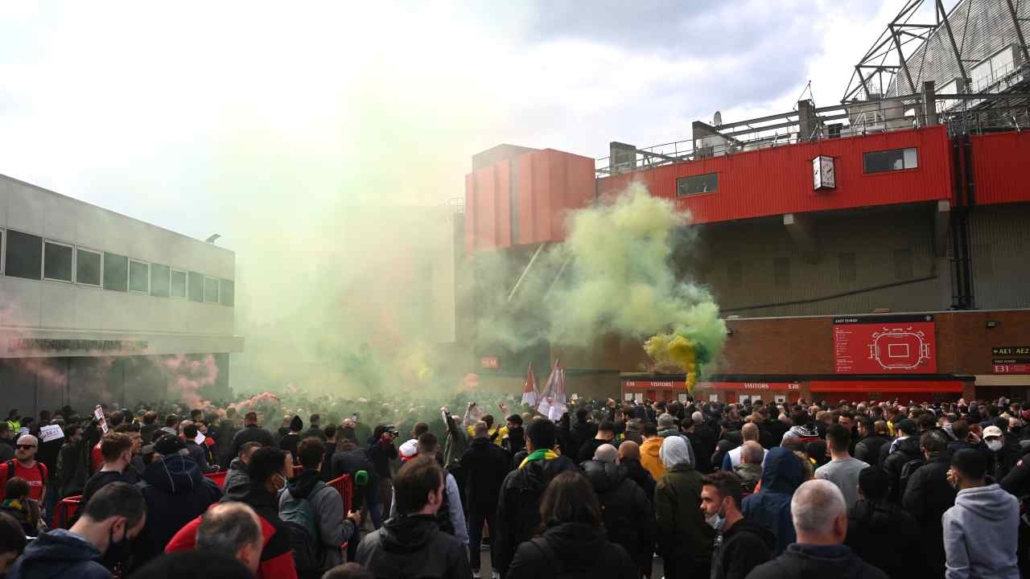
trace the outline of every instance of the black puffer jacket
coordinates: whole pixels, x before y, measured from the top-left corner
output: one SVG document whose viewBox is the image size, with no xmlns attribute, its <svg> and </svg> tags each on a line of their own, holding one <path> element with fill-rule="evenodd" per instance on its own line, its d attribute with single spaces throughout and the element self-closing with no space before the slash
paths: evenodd
<svg viewBox="0 0 1030 579">
<path fill-rule="evenodd" d="M 626 476 L 625 469 L 616 464 L 591 460 L 584 462 L 581 466 L 594 488 L 601 504 L 604 524 L 608 540 L 622 546 L 642 572 L 649 575 L 657 531 L 651 503 L 637 484 Z"/>
<path fill-rule="evenodd" d="M 472 574 L 465 547 L 459 539 L 438 530 L 434 515 L 412 515 L 395 517 L 387 521 L 382 528 L 364 537 L 357 549 L 357 562 L 371 572 L 376 579 L 392 579 L 404 577 L 435 579 L 471 579 Z"/>
<path fill-rule="evenodd" d="M 775 538 L 769 530 L 743 517 L 727 531 L 716 538 L 712 562 L 712 579 L 745 579 L 750 571 L 759 565 L 770 560 L 775 543 Z"/>
<path fill-rule="evenodd" d="M 498 529 L 494 536 L 495 542 L 493 553 L 496 560 L 494 565 L 503 578 L 518 546 L 535 535 L 540 525 L 540 501 L 547 484 L 560 473 L 571 470 L 578 470 L 577 465 L 563 455 L 551 460 L 540 460 L 529 462 L 523 467 L 509 473 L 502 483 L 497 512 Z"/>
<path fill-rule="evenodd" d="M 790 545 L 784 554 L 769 562 L 757 567 L 748 575 L 748 579 L 773 579 L 820 578 L 847 579 L 888 579 L 887 575 L 879 569 L 865 562 L 847 547 L 842 545 L 824 546 L 813 546 L 794 543 Z"/>
<path fill-rule="evenodd" d="M 520 544 L 505 579 L 546 579 L 575 576 L 596 579 L 636 579 L 640 577 L 640 572 L 622 547 L 606 540 L 604 530 L 577 523 L 565 523 L 550 528 L 540 537 Z"/>
<path fill-rule="evenodd" d="M 883 462 L 882 468 L 886 471 L 891 478 L 891 497 L 894 502 L 899 502 L 901 498 L 900 479 L 904 465 L 911 461 L 923 458 L 918 436 L 910 436 L 898 442 L 893 452 L 889 451 L 889 445 L 885 445 L 881 451 L 888 453 Z"/>
<path fill-rule="evenodd" d="M 895 504 L 885 502 L 873 502 L 862 499 L 856 502 L 849 513 L 848 530 L 845 544 L 865 561 L 880 569 L 893 579 L 907 579 L 924 576 L 921 551 L 920 527 L 914 518 Z"/>
</svg>

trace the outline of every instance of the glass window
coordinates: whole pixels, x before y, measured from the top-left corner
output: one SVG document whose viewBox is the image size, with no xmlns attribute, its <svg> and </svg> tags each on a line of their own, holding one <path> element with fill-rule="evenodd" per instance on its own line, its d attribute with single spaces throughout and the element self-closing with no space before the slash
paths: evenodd
<svg viewBox="0 0 1030 579">
<path fill-rule="evenodd" d="M 149 268 L 149 264 L 132 260 L 130 260 L 129 273 L 129 287 L 130 291 L 144 293 L 149 293 L 149 281 L 150 275 Z"/>
<path fill-rule="evenodd" d="M 46 241 L 44 244 L 44 278 L 47 279 L 72 282 L 72 274 L 73 247 Z"/>
<path fill-rule="evenodd" d="M 101 253 L 78 248 L 76 250 L 76 282 L 82 284 L 97 286 L 101 286 Z"/>
<path fill-rule="evenodd" d="M 173 269 L 170 274 L 170 289 L 169 291 L 170 297 L 179 298 L 187 298 L 187 272 Z"/>
<path fill-rule="evenodd" d="M 150 264 L 150 294 L 157 297 L 169 297 L 170 267 L 157 264 Z"/>
<path fill-rule="evenodd" d="M 839 253 L 839 279 L 840 283 L 854 283 L 857 279 L 857 274 L 856 253 Z"/>
<path fill-rule="evenodd" d="M 211 278 L 204 278 L 204 301 L 216 303 L 219 301 L 219 283 L 217 279 Z"/>
<path fill-rule="evenodd" d="M 104 252 L 103 267 L 103 287 L 108 290 L 125 292 L 128 288 L 128 258 L 125 256 Z"/>
<path fill-rule="evenodd" d="M 776 258 L 774 261 L 774 284 L 779 287 L 786 287 L 790 285 L 790 262 L 789 258 Z"/>
<path fill-rule="evenodd" d="M 6 268 L 5 272 L 7 276 L 38 280 L 41 279 L 42 267 L 42 238 L 34 235 L 8 230 L 6 244 Z"/>
<path fill-rule="evenodd" d="M 220 280 L 220 300 L 222 305 L 229 306 L 234 306 L 234 281 L 230 280 Z"/>
<path fill-rule="evenodd" d="M 918 153 L 916 148 L 908 148 L 906 149 L 899 149 L 866 153 L 863 155 L 864 169 L 864 173 L 875 173 L 911 169 L 918 167 Z"/>
<path fill-rule="evenodd" d="M 199 273 L 190 271 L 188 275 L 188 297 L 191 301 L 200 302 L 204 302 L 204 276 Z"/>
<path fill-rule="evenodd" d="M 702 193 L 713 192 L 718 190 L 718 173 L 711 173 L 702 175 L 684 177 L 677 179 L 677 196 L 684 196 Z"/>
<path fill-rule="evenodd" d="M 912 279 L 914 275 L 913 251 L 907 248 L 905 249 L 896 249 L 893 253 L 893 258 L 895 274 L 895 279 L 900 280 Z"/>
</svg>

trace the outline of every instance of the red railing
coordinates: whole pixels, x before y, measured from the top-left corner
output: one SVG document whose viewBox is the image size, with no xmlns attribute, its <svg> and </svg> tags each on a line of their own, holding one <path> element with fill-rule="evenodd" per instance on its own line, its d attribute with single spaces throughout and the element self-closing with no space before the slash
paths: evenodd
<svg viewBox="0 0 1030 579">
<path fill-rule="evenodd" d="M 62 499 L 56 506 L 52 523 L 52 527 L 66 529 L 69 520 L 74 516 L 77 511 L 82 498 L 82 495 L 74 495 Z"/>
</svg>

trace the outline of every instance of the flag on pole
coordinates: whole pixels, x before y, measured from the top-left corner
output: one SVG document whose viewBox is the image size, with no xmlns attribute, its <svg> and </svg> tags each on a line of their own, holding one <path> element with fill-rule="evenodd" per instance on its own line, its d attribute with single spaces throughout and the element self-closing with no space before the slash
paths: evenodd
<svg viewBox="0 0 1030 579">
<path fill-rule="evenodd" d="M 537 403 L 536 380 L 533 370 L 532 363 L 530 362 L 524 384 L 522 399 L 522 403 L 530 406 L 531 407 L 535 407 Z"/>
<path fill-rule="evenodd" d="M 564 371 L 560 364 L 560 360 L 556 360 L 543 390 L 538 397 L 541 402 L 541 407 L 546 401 L 548 410 L 552 412 L 556 409 L 564 409 L 567 401 L 564 377 Z M 547 415 L 551 413 L 537 409 L 542 414 Z"/>
</svg>

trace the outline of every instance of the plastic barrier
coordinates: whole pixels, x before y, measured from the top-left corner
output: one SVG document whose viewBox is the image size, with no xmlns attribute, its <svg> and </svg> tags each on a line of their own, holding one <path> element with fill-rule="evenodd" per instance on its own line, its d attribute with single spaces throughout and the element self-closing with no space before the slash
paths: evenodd
<svg viewBox="0 0 1030 579">
<path fill-rule="evenodd" d="M 68 521 L 74 516 L 77 511 L 82 498 L 81 494 L 63 498 L 56 506 L 52 523 L 52 528 L 58 528 L 67 529 Z"/>
</svg>

